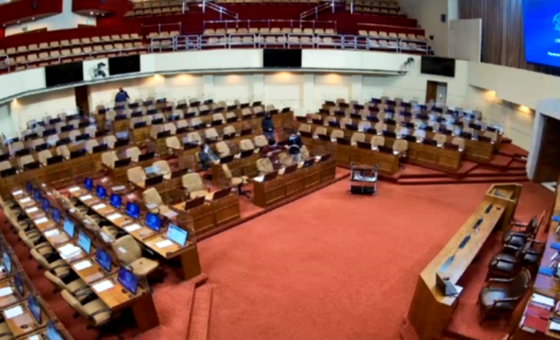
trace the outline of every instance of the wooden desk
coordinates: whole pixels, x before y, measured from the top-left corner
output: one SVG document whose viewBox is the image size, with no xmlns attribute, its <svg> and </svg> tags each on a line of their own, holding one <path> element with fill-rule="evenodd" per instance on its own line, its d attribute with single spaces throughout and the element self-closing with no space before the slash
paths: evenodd
<svg viewBox="0 0 560 340">
<path fill-rule="evenodd" d="M 304 191 L 318 186 L 323 183 L 333 179 L 336 165 L 336 161 L 332 159 L 325 162 L 317 163 L 306 169 L 298 169 L 293 173 L 285 176 L 281 175 L 274 179 L 265 182 L 253 180 L 253 203 L 258 206 L 264 208 L 280 202 Z"/>
<path fill-rule="evenodd" d="M 459 295 L 455 297 L 446 297 L 436 288 L 436 273 L 440 273 L 444 276 L 449 277 L 450 282 L 456 285 L 474 259 L 479 253 L 491 232 L 497 228 L 502 228 L 510 222 L 509 212 L 515 210 L 521 190 L 521 185 L 505 185 L 493 185 L 490 190 L 499 187 L 506 187 L 515 190 L 518 194 L 509 199 L 492 195 L 487 193 L 482 201 L 466 222 L 439 253 L 420 274 L 410 308 L 407 316 L 419 339 L 424 340 L 430 340 L 441 336 L 454 310 L 459 302 L 460 294 L 462 287 L 458 287 Z M 460 245 L 469 234 L 471 239 L 460 250 Z M 483 220 L 476 232 L 473 227 L 482 216 Z"/>
<path fill-rule="evenodd" d="M 261 158 L 259 154 L 254 154 L 248 157 L 240 159 L 235 159 L 231 162 L 227 164 L 232 174 L 236 174 L 234 176 L 246 176 L 251 178 L 258 175 L 258 170 L 256 164 L 257 160 Z M 225 175 L 223 169 L 222 164 L 211 164 L 212 176 L 212 183 L 216 186 L 220 186 L 224 183 L 228 183 L 229 179 Z"/>
<path fill-rule="evenodd" d="M 45 311 L 41 307 L 41 323 L 39 323 L 35 320 L 30 311 L 27 301 L 22 301 L 22 302 L 6 309 L 2 310 L 2 315 L 14 337 L 19 337 L 36 331 L 37 329 L 45 327 L 49 318 Z M 6 311 L 12 308 L 15 308 L 19 306 L 24 311 L 21 315 L 8 319 L 6 316 Z"/>
<path fill-rule="evenodd" d="M 19 302 L 23 300 L 27 296 L 28 288 L 24 285 L 24 293 L 21 297 L 16 289 L 14 282 L 12 277 L 11 277 L 4 280 L 0 281 L 0 289 L 7 288 L 12 288 L 12 294 L 7 295 L 0 298 L 0 309 L 5 309 L 9 306 Z"/>
</svg>

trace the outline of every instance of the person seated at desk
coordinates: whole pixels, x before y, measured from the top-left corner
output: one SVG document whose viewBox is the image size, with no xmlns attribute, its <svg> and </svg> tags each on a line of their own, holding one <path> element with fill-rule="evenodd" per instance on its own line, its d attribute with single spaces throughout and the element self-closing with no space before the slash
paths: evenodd
<svg viewBox="0 0 560 340">
<path fill-rule="evenodd" d="M 198 152 L 198 156 L 199 160 L 202 170 L 206 171 L 207 170 L 211 167 L 211 164 L 216 164 L 219 162 L 219 158 L 216 156 L 208 145 L 204 143 L 200 145 L 200 151 Z"/>
<path fill-rule="evenodd" d="M 276 141 L 273 139 L 268 139 L 268 144 L 261 148 L 260 152 L 260 156 L 263 157 L 268 157 L 273 162 L 271 163 L 276 163 L 278 160 L 278 154 L 282 151 L 281 147 L 277 145 Z"/>
<path fill-rule="evenodd" d="M 275 140 L 275 129 L 273 121 L 270 112 L 266 112 L 265 116 L 264 117 L 261 122 L 261 126 L 263 131 L 263 133 L 268 140 Z"/>
<path fill-rule="evenodd" d="M 292 134 L 289 138 L 286 147 L 289 153 L 293 159 L 296 164 L 299 164 L 301 161 L 301 148 L 303 144 L 300 137 L 295 134 Z"/>
</svg>

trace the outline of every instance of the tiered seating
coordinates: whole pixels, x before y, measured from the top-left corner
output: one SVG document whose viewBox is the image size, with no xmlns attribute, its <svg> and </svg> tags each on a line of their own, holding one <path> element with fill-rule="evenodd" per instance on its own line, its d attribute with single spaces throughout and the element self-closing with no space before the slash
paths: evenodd
<svg viewBox="0 0 560 340">
<path fill-rule="evenodd" d="M 373 14 L 377 15 L 400 16 L 407 16 L 400 11 L 399 4 L 395 1 L 374 1 L 360 0 L 358 1 L 346 0 L 346 10 L 355 12 Z"/>
<path fill-rule="evenodd" d="M 136 2 L 134 5 L 133 10 L 126 13 L 124 17 L 131 18 L 138 18 L 145 17 L 162 16 L 169 15 L 182 14 L 184 8 L 184 11 L 188 11 L 188 6 L 183 6 L 183 0 L 171 0 L 169 1 L 152 1 Z"/>
<path fill-rule="evenodd" d="M 320 0 L 217 0 L 216 2 L 220 4 L 229 4 L 233 3 L 238 4 L 256 4 L 277 3 L 305 3 L 316 4 L 320 2 Z"/>
<path fill-rule="evenodd" d="M 4 66 L 17 70 L 21 70 L 27 68 L 40 67 L 63 62 L 78 61 L 103 57 L 111 57 L 119 55 L 142 53 L 144 48 L 140 35 L 136 33 L 122 34 L 86 37 L 67 40 L 62 40 L 46 41 L 36 44 L 25 45 L 10 47 L 4 49 L 0 49 L 0 55 L 6 55 L 10 58 L 6 60 L 0 59 L 0 69 Z"/>
<path fill-rule="evenodd" d="M 359 30 L 358 34 L 363 37 L 367 37 L 369 45 L 371 49 L 396 49 L 398 48 L 403 51 L 413 51 L 426 52 L 428 48 L 426 36 L 410 33 L 409 34 L 403 33 L 399 33 L 380 31 L 373 31 Z"/>
</svg>

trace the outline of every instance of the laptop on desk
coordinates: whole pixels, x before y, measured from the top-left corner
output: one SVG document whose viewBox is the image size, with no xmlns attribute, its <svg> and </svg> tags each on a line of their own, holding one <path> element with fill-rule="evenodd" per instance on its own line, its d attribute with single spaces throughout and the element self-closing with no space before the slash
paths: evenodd
<svg viewBox="0 0 560 340">
<path fill-rule="evenodd" d="M 455 151 L 459 150 L 459 146 L 451 143 L 446 142 L 445 144 L 444 142 L 444 148 L 450 150 L 455 150 Z"/>
<path fill-rule="evenodd" d="M 79 135 L 75 137 L 75 141 L 77 142 L 80 141 L 84 141 L 90 138 L 89 134 L 85 133 L 80 135 Z"/>
<path fill-rule="evenodd" d="M 183 145 L 183 149 L 186 150 L 193 149 L 199 146 L 198 144 L 194 143 L 186 143 Z"/>
<path fill-rule="evenodd" d="M 29 170 L 36 169 L 40 167 L 40 163 L 37 161 L 33 161 L 35 162 L 28 163 L 23 166 L 24 170 Z"/>
<path fill-rule="evenodd" d="M 312 133 L 310 132 L 304 131 L 300 131 L 300 135 L 303 137 L 310 138 L 312 138 Z"/>
<path fill-rule="evenodd" d="M 35 146 L 35 151 L 38 152 L 45 150 L 48 148 L 48 145 L 45 143 L 41 144 Z"/>
<path fill-rule="evenodd" d="M 410 135 L 405 135 L 403 139 L 409 142 L 416 142 L 417 140 L 418 139 L 414 136 Z"/>
<path fill-rule="evenodd" d="M 393 154 L 393 149 L 391 147 L 383 146 L 378 146 L 378 150 L 383 153 L 389 154 Z"/>
<path fill-rule="evenodd" d="M 303 169 L 310 167 L 315 163 L 315 159 L 308 159 L 310 160 L 306 160 L 303 165 L 302 168 L 305 168 Z"/>
<path fill-rule="evenodd" d="M 252 150 L 245 150 L 241 152 L 240 157 L 241 158 L 245 158 L 249 157 L 254 154 L 254 151 Z"/>
<path fill-rule="evenodd" d="M 262 182 L 265 182 L 273 180 L 277 178 L 278 176 L 278 172 L 276 171 L 274 171 L 265 175 L 264 176 Z"/>
<path fill-rule="evenodd" d="M 17 156 L 21 156 L 28 155 L 30 154 L 30 150 L 28 149 L 22 149 L 15 152 L 16 157 Z"/>
<path fill-rule="evenodd" d="M 437 141 L 436 141 L 432 139 L 424 139 L 422 143 L 425 145 L 436 146 L 437 146 Z"/>
<path fill-rule="evenodd" d="M 119 147 L 124 146 L 129 144 L 129 139 L 127 138 L 125 139 L 117 139 L 117 140 L 114 144 L 115 149 L 117 147 Z"/>
<path fill-rule="evenodd" d="M 358 130 L 358 126 L 354 124 L 347 124 L 345 125 L 346 129 L 353 131 L 357 131 Z"/>
<path fill-rule="evenodd" d="M 263 117 L 266 113 L 265 111 L 261 111 L 255 114 L 257 115 L 254 116 L 259 117 Z"/>
<path fill-rule="evenodd" d="M 215 120 L 211 122 L 211 126 L 218 126 L 222 125 L 222 121 L 220 120 Z"/>
<path fill-rule="evenodd" d="M 234 155 L 230 155 L 226 156 L 220 159 L 220 164 L 226 164 L 232 162 L 234 158 Z"/>
<path fill-rule="evenodd" d="M 240 135 L 243 136 L 251 135 L 252 133 L 252 129 L 250 128 L 246 129 L 241 130 L 241 131 Z"/>
<path fill-rule="evenodd" d="M 145 187 L 152 186 L 161 183 L 163 180 L 163 175 L 157 175 L 146 179 L 145 182 Z"/>
<path fill-rule="evenodd" d="M 26 135 L 24 138 L 25 141 L 27 141 L 31 139 L 34 139 L 38 137 L 37 133 L 33 133 Z"/>
<path fill-rule="evenodd" d="M 57 142 L 56 140 L 56 146 L 60 146 L 62 145 L 69 144 L 71 141 L 71 139 L 67 137 L 68 138 L 63 138 L 58 140 Z"/>
<path fill-rule="evenodd" d="M 326 141 L 330 142 L 331 140 L 329 136 L 328 135 L 320 134 L 318 136 L 320 140 L 325 141 Z"/>
<path fill-rule="evenodd" d="M 342 138 L 337 138 L 337 143 L 341 145 L 350 145 L 350 141 L 348 139 Z"/>
<path fill-rule="evenodd" d="M 55 155 L 57 156 L 53 156 L 47 159 L 47 165 L 50 165 L 62 162 L 63 160 L 63 156 L 61 155 Z"/>
<path fill-rule="evenodd" d="M 312 119 L 313 124 L 321 125 L 323 124 L 323 120 L 321 119 Z"/>
<path fill-rule="evenodd" d="M 9 154 L 0 154 L 0 162 L 3 161 L 7 161 L 9 158 Z"/>
<path fill-rule="evenodd" d="M 332 121 L 332 120 L 328 122 L 329 126 L 332 127 L 338 128 L 339 126 L 339 125 L 338 121 Z"/>
<path fill-rule="evenodd" d="M 4 177 L 11 176 L 16 174 L 16 169 L 14 168 L 9 168 L 11 169 L 7 169 L 0 171 L 0 177 Z"/>
<path fill-rule="evenodd" d="M 139 155 L 138 160 L 139 162 L 147 160 L 154 158 L 155 154 L 155 152 L 149 152 Z"/>
<path fill-rule="evenodd" d="M 227 188 L 214 192 L 212 196 L 212 200 L 217 200 L 226 197 L 231 194 L 231 188 Z"/>
<path fill-rule="evenodd" d="M 167 130 L 165 131 L 164 131 L 157 133 L 157 137 L 158 139 L 160 138 L 169 137 L 171 135 L 171 131 Z"/>
<path fill-rule="evenodd" d="M 72 159 L 84 156 L 86 154 L 86 150 L 84 149 L 80 149 L 82 150 L 75 150 L 70 152 L 70 159 Z"/>
<path fill-rule="evenodd" d="M 94 146 L 92 149 L 92 153 L 95 153 L 107 151 L 108 147 L 108 145 L 106 144 L 102 144 L 100 145 Z"/>
<path fill-rule="evenodd" d="M 285 168 L 284 171 L 283 175 L 287 175 L 293 173 L 297 170 L 298 165 L 296 163 Z"/>
<path fill-rule="evenodd" d="M 387 130 L 383 131 L 383 136 L 386 137 L 392 138 L 396 138 L 396 133 L 391 131 L 385 131 Z"/>
<path fill-rule="evenodd" d="M 329 154 L 322 155 L 320 159 L 321 164 L 323 162 L 325 162 L 331 159 L 332 154 L 329 153 Z"/>
<path fill-rule="evenodd" d="M 120 159 L 115 161 L 114 166 L 116 168 L 124 167 L 130 165 L 131 162 L 131 158 L 123 158 L 125 159 Z"/>
<path fill-rule="evenodd" d="M 184 210 L 187 211 L 187 210 L 195 208 L 201 206 L 205 203 L 205 198 L 203 195 L 202 197 L 198 197 L 188 201 L 185 204 Z"/>
</svg>

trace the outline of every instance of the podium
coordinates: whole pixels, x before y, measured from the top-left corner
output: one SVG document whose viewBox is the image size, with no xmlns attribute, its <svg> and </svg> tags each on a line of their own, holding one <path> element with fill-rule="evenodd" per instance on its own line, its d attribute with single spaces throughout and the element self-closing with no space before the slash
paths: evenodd
<svg viewBox="0 0 560 340">
<path fill-rule="evenodd" d="M 351 163 L 350 188 L 350 193 L 354 194 L 367 195 L 374 195 L 376 192 L 378 173 L 379 168 L 378 165 L 372 166 L 363 165 L 359 164 Z"/>
</svg>

